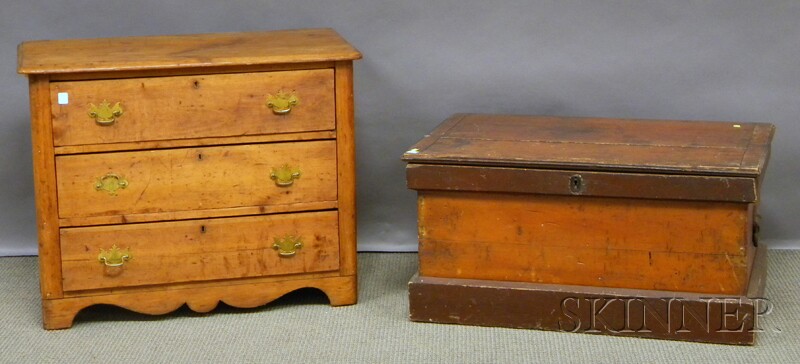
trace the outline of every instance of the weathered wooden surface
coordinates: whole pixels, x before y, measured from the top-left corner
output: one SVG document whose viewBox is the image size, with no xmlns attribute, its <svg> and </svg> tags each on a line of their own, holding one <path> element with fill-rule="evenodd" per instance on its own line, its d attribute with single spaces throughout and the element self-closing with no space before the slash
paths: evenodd
<svg viewBox="0 0 800 364">
<path fill-rule="evenodd" d="M 747 289 L 748 259 L 746 248 L 750 240 L 746 227 L 752 221 L 747 204 L 551 196 L 490 193 L 421 192 L 419 200 L 420 275 L 435 277 L 497 280 L 728 294 L 741 294 Z"/>
<path fill-rule="evenodd" d="M 180 221 L 172 222 L 61 229 L 61 243 L 64 290 L 69 291 L 158 284 L 330 271 L 337 270 L 339 266 L 338 241 L 338 217 L 335 211 Z M 129 249 L 134 258 L 119 267 L 107 267 L 97 259 L 101 249 L 110 250 L 112 243 L 122 249 Z M 293 257 L 281 257 L 273 247 L 274 239 L 289 236 L 297 236 L 303 244 Z"/>
<path fill-rule="evenodd" d="M 50 91 L 55 146 L 64 146 L 217 137 L 222 137 L 330 130 L 335 128 L 334 77 L 332 69 L 145 78 L 118 79 L 51 83 Z M 98 105 L 105 100 L 112 104 L 119 102 L 124 112 L 112 125 L 100 126 L 88 113 L 90 104 Z M 267 105 L 267 95 L 276 95 L 279 91 L 292 93 L 298 97 L 299 103 L 286 114 L 276 115 Z M 68 95 L 68 104 L 61 104 L 56 101 L 60 92 Z"/>
<path fill-rule="evenodd" d="M 763 316 L 770 303 L 762 298 L 766 274 L 766 249 L 760 246 L 753 273 L 749 278 L 748 291 L 741 295 L 713 295 L 684 292 L 624 289 L 595 287 L 429 277 L 415 275 L 409 283 L 409 298 L 410 318 L 413 321 L 518 328 L 665 339 L 743 345 L 753 345 L 757 331 L 764 329 Z"/>
<path fill-rule="evenodd" d="M 83 155 L 60 156 L 55 159 L 58 179 L 59 213 L 62 218 L 122 215 L 253 206 L 286 205 L 308 202 L 337 201 L 335 141 L 310 141 L 312 142 L 262 144 L 94 154 L 89 158 Z M 301 169 L 301 176 L 291 186 L 281 187 L 269 178 L 272 170 L 285 164 Z M 114 195 L 95 189 L 96 181 L 108 173 L 114 173 L 126 179 L 129 185 Z"/>
<path fill-rule="evenodd" d="M 769 156 L 769 146 L 775 127 L 764 123 L 704 122 L 519 116 L 460 114 L 454 116 L 409 150 L 415 151 L 404 155 L 404 160 L 415 163 L 503 166 L 581 170 L 599 170 L 686 174 L 746 176 L 754 177 L 761 174 Z"/>
<path fill-rule="evenodd" d="M 754 216 L 774 128 L 768 124 L 458 114 L 450 118 L 406 152 L 408 186 L 419 193 L 420 274 L 409 283 L 411 319 L 418 321 L 526 328 L 751 345 L 759 301 L 765 280 L 765 251 L 756 252 L 753 237 Z M 730 323 L 730 301 L 734 299 L 738 316 Z M 706 315 L 701 321 L 685 315 L 685 310 Z"/>
<path fill-rule="evenodd" d="M 408 189 L 427 190 L 518 193 L 556 195 L 578 195 L 583 196 L 707 201 L 750 202 L 758 201 L 757 179 L 748 177 L 678 175 L 614 172 L 603 172 L 548 169 L 420 164 L 408 164 L 406 171 Z M 581 188 L 575 189 L 571 184 L 573 178 L 580 178 Z"/>
<path fill-rule="evenodd" d="M 25 74 L 38 74 L 141 70 L 156 69 L 175 69 L 195 67 L 208 67 L 247 66 L 259 64 L 318 62 L 359 59 L 362 55 L 332 29 L 303 29 L 298 30 L 208 34 L 156 36 L 113 38 L 34 41 L 22 43 L 18 50 L 18 72 Z"/>
</svg>

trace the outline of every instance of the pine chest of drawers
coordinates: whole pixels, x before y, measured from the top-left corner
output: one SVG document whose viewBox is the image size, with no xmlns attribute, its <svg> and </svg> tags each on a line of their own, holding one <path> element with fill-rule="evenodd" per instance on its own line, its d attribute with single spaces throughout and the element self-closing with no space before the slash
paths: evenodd
<svg viewBox="0 0 800 364">
<path fill-rule="evenodd" d="M 69 328 L 78 311 L 92 304 L 111 304 L 147 314 L 167 313 L 185 304 L 197 312 L 209 312 L 221 301 L 240 308 L 262 305 L 292 290 L 311 286 L 325 292 L 334 306 L 356 303 L 355 184 L 352 61 L 361 57 L 360 53 L 329 28 L 287 31 L 27 42 L 20 45 L 18 71 L 29 77 L 44 328 Z"/>
<path fill-rule="evenodd" d="M 704 122 L 461 114 L 453 116 L 405 153 L 408 187 L 418 192 L 419 230 L 419 275 L 410 282 L 410 307 L 412 320 L 532 328 L 744 344 L 753 343 L 756 307 L 763 288 L 766 257 L 763 245 L 756 247 L 756 209 L 775 127 L 765 123 Z"/>
</svg>

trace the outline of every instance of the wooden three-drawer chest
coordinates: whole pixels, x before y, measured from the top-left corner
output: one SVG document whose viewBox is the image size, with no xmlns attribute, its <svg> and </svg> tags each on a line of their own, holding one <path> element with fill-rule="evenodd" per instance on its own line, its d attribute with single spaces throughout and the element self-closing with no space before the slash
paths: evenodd
<svg viewBox="0 0 800 364">
<path fill-rule="evenodd" d="M 325 292 L 334 306 L 356 303 L 355 181 L 352 62 L 362 55 L 331 29 L 285 31 L 27 42 L 20 45 L 18 71 L 29 78 L 42 297 L 45 329 L 70 328 L 77 311 L 94 304 L 111 304 L 147 314 L 169 313 L 184 304 L 199 312 L 211 311 L 220 301 L 239 308 L 262 305 L 298 288 L 315 287 Z"/>
</svg>

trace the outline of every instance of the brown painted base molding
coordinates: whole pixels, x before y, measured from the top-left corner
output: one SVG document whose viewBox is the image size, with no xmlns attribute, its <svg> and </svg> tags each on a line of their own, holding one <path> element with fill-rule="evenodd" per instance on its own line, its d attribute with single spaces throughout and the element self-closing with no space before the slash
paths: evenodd
<svg viewBox="0 0 800 364">
<path fill-rule="evenodd" d="M 561 331 L 741 345 L 753 345 L 756 331 L 762 330 L 761 315 L 769 311 L 770 303 L 762 297 L 766 273 L 766 248 L 762 246 L 758 248 L 746 295 L 715 295 L 695 293 L 527 283 L 498 281 L 440 278 L 415 275 L 409 283 L 410 320 L 414 321 Z"/>
</svg>

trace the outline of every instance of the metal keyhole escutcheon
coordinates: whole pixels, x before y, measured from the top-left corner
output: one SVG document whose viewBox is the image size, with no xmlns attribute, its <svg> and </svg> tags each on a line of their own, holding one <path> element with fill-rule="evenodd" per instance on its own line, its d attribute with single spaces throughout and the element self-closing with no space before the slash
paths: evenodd
<svg viewBox="0 0 800 364">
<path fill-rule="evenodd" d="M 581 175 L 574 175 L 570 177 L 569 182 L 570 192 L 573 194 L 579 194 L 583 193 L 584 189 L 584 183 Z"/>
</svg>

